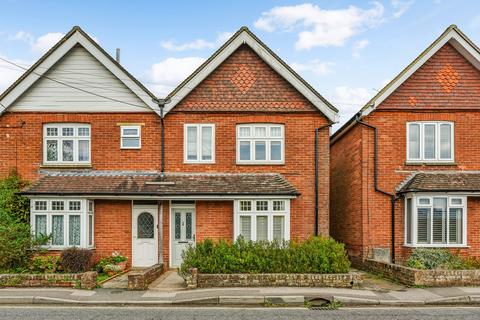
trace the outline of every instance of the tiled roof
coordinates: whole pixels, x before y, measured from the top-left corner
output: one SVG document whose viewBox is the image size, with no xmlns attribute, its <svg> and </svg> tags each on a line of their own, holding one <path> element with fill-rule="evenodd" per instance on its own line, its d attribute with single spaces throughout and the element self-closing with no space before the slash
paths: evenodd
<svg viewBox="0 0 480 320">
<path fill-rule="evenodd" d="M 207 196 L 212 195 L 224 195 L 228 196 L 239 195 L 276 195 L 295 196 L 300 193 L 281 175 L 272 173 L 243 173 L 239 174 L 221 173 L 166 173 L 163 179 L 158 172 L 140 171 L 93 171 L 81 171 L 49 172 L 21 193 L 28 195 L 132 195 L 166 196 L 195 195 Z"/>
<path fill-rule="evenodd" d="M 420 172 L 415 174 L 406 182 L 403 185 L 398 191 L 399 193 L 414 192 L 423 192 L 428 191 L 439 192 L 443 191 L 464 192 L 471 192 L 480 191 L 480 172 L 475 172 L 469 171 L 465 172 L 452 172 Z"/>
</svg>

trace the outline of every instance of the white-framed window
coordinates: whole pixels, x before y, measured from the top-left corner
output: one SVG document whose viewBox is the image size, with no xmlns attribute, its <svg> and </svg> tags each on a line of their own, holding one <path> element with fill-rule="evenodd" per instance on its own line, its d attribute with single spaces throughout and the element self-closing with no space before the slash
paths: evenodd
<svg viewBox="0 0 480 320">
<path fill-rule="evenodd" d="M 235 208 L 234 229 L 234 240 L 241 236 L 248 241 L 261 241 L 265 240 L 270 241 L 276 240 L 281 241 L 290 239 L 290 201 L 287 199 L 244 199 L 240 200 L 236 200 L 234 204 Z"/>
<path fill-rule="evenodd" d="M 89 124 L 63 123 L 53 123 L 51 124 L 45 124 L 43 131 L 43 154 L 44 164 L 56 164 L 60 165 L 77 164 L 90 164 L 91 160 L 91 129 Z"/>
<path fill-rule="evenodd" d="M 459 247 L 467 245 L 467 196 L 447 195 L 435 194 L 437 195 L 421 195 L 407 196 L 405 200 L 405 245 L 417 247 Z"/>
<path fill-rule="evenodd" d="M 93 247 L 94 243 L 93 232 L 94 234 L 94 220 L 93 201 L 82 199 L 31 199 L 31 227 L 35 235 L 50 235 L 49 249 L 56 250 L 72 247 L 78 247 L 89 248 Z"/>
<path fill-rule="evenodd" d="M 140 149 L 141 147 L 141 126 L 137 125 L 126 125 L 120 127 L 121 133 L 121 149 Z"/>
<path fill-rule="evenodd" d="M 436 162 L 454 162 L 454 122 L 409 122 L 407 125 L 407 161 Z"/>
<path fill-rule="evenodd" d="M 184 129 L 184 163 L 215 163 L 215 124 L 185 124 Z"/>
<path fill-rule="evenodd" d="M 284 148 L 284 125 L 278 124 L 242 124 L 237 126 L 237 163 L 242 164 L 283 164 L 285 151 Z"/>
</svg>

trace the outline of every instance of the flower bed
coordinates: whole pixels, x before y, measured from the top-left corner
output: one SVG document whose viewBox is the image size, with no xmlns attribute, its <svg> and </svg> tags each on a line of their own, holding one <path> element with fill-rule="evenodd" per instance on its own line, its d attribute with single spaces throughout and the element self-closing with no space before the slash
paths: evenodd
<svg viewBox="0 0 480 320">
<path fill-rule="evenodd" d="M 50 274 L 0 274 L 0 287 L 66 287 L 88 289 L 92 289 L 96 287 L 97 272 L 89 272 L 80 273 Z"/>
</svg>

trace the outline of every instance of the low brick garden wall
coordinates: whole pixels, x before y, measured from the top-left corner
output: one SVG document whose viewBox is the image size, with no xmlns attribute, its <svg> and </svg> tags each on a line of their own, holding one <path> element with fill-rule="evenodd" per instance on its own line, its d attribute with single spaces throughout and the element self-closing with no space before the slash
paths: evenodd
<svg viewBox="0 0 480 320">
<path fill-rule="evenodd" d="M 194 267 L 190 272 L 186 279 L 187 288 L 193 289 L 196 288 L 221 287 L 338 287 L 347 288 L 358 287 L 362 280 L 361 274 L 355 272 L 342 274 L 283 274 L 279 273 L 273 274 L 200 274 Z"/>
<path fill-rule="evenodd" d="M 157 279 L 164 271 L 164 264 L 157 264 L 149 268 L 141 270 L 133 271 L 128 274 L 128 290 L 147 290 L 150 283 Z"/>
<path fill-rule="evenodd" d="M 97 273 L 93 271 L 89 272 L 74 274 L 0 274 L 0 287 L 64 287 L 88 289 L 93 289 L 96 287 Z"/>
<path fill-rule="evenodd" d="M 368 259 L 363 262 L 363 269 L 373 273 L 381 275 L 392 280 L 397 281 L 403 284 L 413 286 L 443 287 L 454 286 L 476 286 L 480 285 L 480 270 L 420 270 L 396 264 L 387 263 Z"/>
</svg>

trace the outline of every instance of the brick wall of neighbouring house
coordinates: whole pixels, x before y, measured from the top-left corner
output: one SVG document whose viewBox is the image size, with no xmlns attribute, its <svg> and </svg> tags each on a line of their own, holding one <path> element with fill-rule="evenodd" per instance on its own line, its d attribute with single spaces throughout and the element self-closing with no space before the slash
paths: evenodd
<svg viewBox="0 0 480 320">
<path fill-rule="evenodd" d="M 378 188 L 394 193 L 396 187 L 414 171 L 423 170 L 480 170 L 480 137 L 477 133 L 480 121 L 480 72 L 466 60 L 449 44 L 443 47 L 373 112 L 362 120 L 377 127 L 379 136 L 378 153 Z M 358 169 L 346 170 L 349 166 L 345 164 L 345 156 L 349 159 L 354 155 L 347 155 L 343 152 L 352 149 L 360 154 L 364 177 L 361 185 L 364 208 L 361 212 L 351 204 L 359 196 L 355 193 L 345 193 L 343 202 L 336 194 L 332 200 L 332 222 L 333 234 L 340 239 L 354 239 L 357 233 L 351 234 L 358 226 L 356 221 L 354 229 L 334 227 L 343 223 L 351 224 L 358 219 L 358 215 L 362 215 L 363 247 L 364 256 L 370 257 L 372 248 L 391 248 L 391 214 L 389 197 L 374 191 L 373 179 L 374 173 L 373 157 L 374 153 L 373 130 L 363 127 L 362 143 L 358 142 L 358 129 L 350 130 L 331 147 L 331 168 L 332 194 L 343 188 L 350 190 L 358 188 Z M 443 121 L 453 121 L 455 125 L 455 165 L 445 166 L 406 165 L 406 123 L 412 121 Z M 478 200 L 469 197 L 468 227 L 470 248 L 462 251 L 462 254 L 480 255 L 480 245 L 476 239 L 478 213 L 476 208 Z M 397 259 L 402 260 L 408 255 L 409 250 L 403 247 L 404 225 L 403 227 L 404 209 L 403 199 L 397 201 L 395 219 Z M 363 145 L 363 150 L 345 144 Z M 447 86 L 444 80 L 445 76 L 450 79 Z"/>
<path fill-rule="evenodd" d="M 70 114 L 48 113 L 8 113 L 0 117 L 0 136 L 2 143 L 0 143 L 0 177 L 7 175 L 11 169 L 16 169 L 26 179 L 33 181 L 38 177 L 38 171 L 43 161 L 43 124 L 50 123 L 87 123 L 91 125 L 91 146 L 92 168 L 98 170 L 158 170 L 160 166 L 160 126 L 159 117 L 152 113 L 106 113 Z M 142 123 L 142 148 L 138 150 L 120 149 L 120 123 Z M 18 125 L 25 122 L 22 128 L 5 128 L 6 125 Z"/>
</svg>

